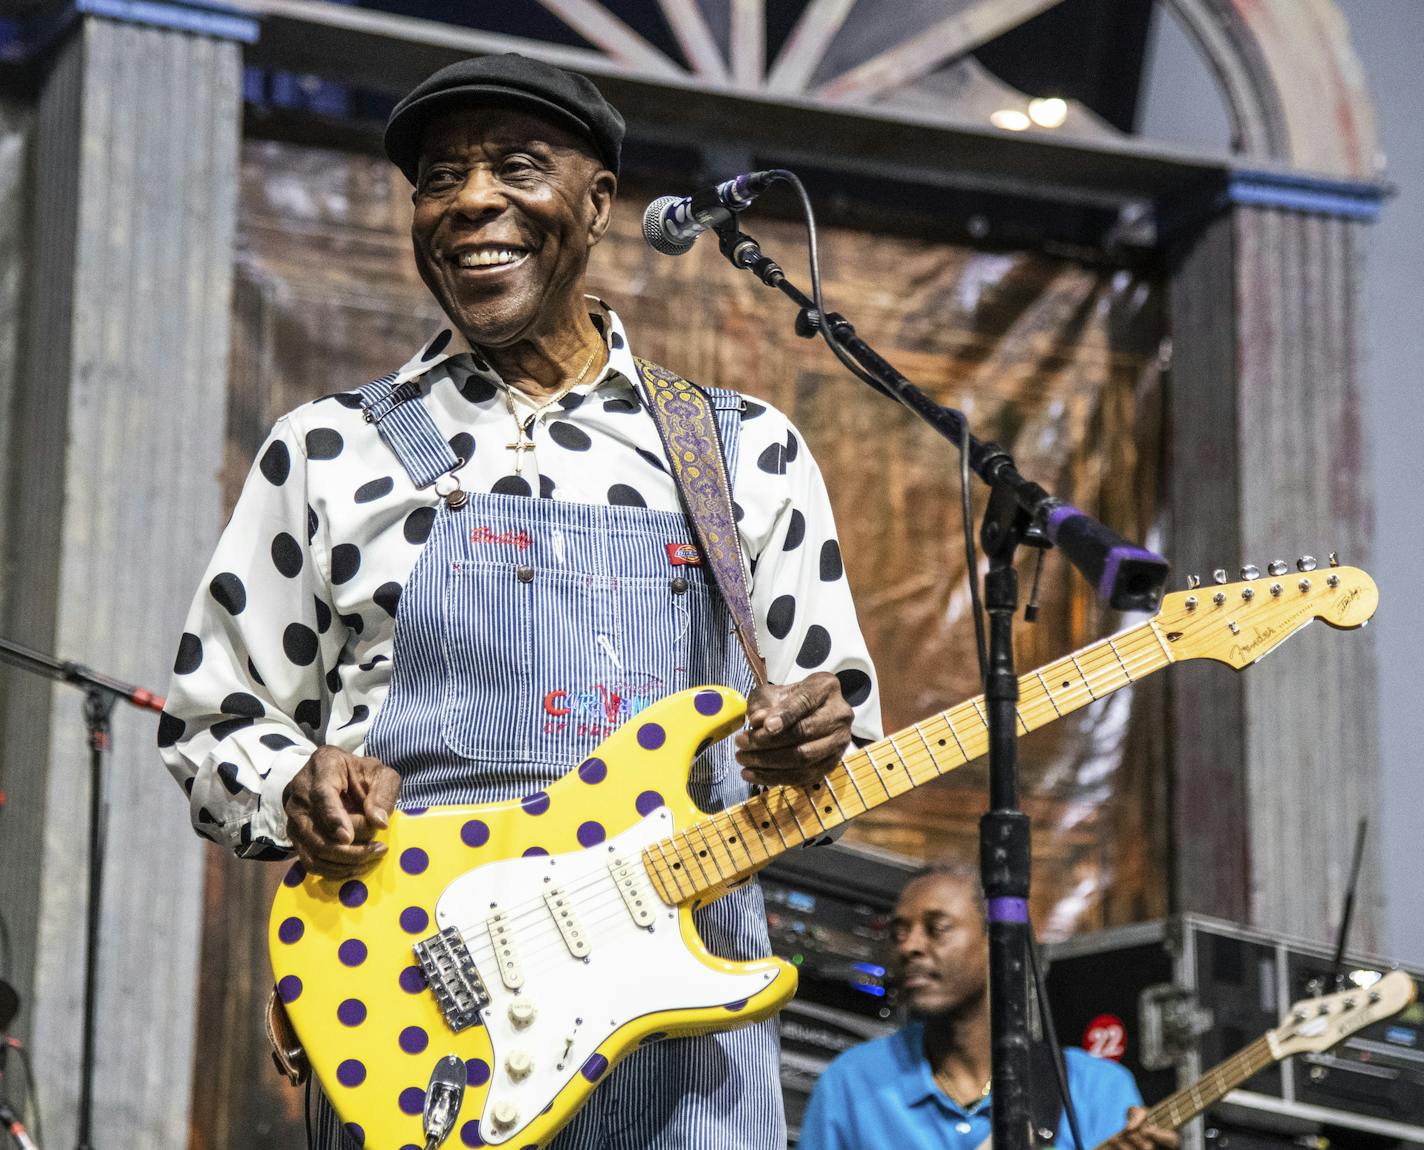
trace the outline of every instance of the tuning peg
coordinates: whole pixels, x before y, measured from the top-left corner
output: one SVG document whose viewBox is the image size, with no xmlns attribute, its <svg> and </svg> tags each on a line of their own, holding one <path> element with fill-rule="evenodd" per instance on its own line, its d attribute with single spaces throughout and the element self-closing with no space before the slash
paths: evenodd
<svg viewBox="0 0 1424 1150">
<path fill-rule="evenodd" d="M 1186 584 L 1188 590 L 1194 590 L 1200 586 L 1201 580 L 1199 575 L 1191 574 L 1187 576 Z"/>
<path fill-rule="evenodd" d="M 1260 571 L 1255 565 L 1246 565 L 1240 568 L 1240 579 L 1246 581 L 1254 580 L 1260 577 Z"/>
<path fill-rule="evenodd" d="M 1268 564 L 1268 573 L 1273 576 L 1280 576 L 1285 574 L 1289 568 L 1285 561 L 1277 559 Z"/>
<path fill-rule="evenodd" d="M 1218 584 L 1223 584 L 1227 582 L 1228 575 L 1225 569 L 1216 569 L 1213 573 L 1214 582 Z"/>
<path fill-rule="evenodd" d="M 1315 570 L 1318 564 L 1316 560 L 1313 556 L 1305 555 L 1298 559 L 1296 564 L 1297 568 L 1300 572 L 1309 572 Z"/>
<path fill-rule="evenodd" d="M 1337 552 L 1331 551 L 1328 556 L 1328 562 L 1330 567 L 1338 567 L 1340 564 Z"/>
</svg>

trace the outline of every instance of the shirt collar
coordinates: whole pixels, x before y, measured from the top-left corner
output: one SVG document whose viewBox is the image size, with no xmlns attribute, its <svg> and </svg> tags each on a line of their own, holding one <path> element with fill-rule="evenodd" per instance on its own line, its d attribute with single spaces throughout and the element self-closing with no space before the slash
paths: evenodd
<svg viewBox="0 0 1424 1150">
<path fill-rule="evenodd" d="M 620 319 L 606 303 L 594 296 L 585 296 L 590 305 L 590 316 L 608 348 L 608 359 L 603 371 L 592 380 L 573 389 L 585 394 L 600 387 L 612 390 L 619 388 L 634 389 L 637 378 L 637 368 Z M 445 322 L 397 372 L 394 382 L 399 384 L 420 378 L 436 367 L 458 356 L 467 356 L 466 361 L 473 370 L 501 387 L 504 382 L 447 316 Z"/>
<path fill-rule="evenodd" d="M 930 1102 L 946 1106 L 953 1112 L 967 1117 L 987 1104 L 988 1096 L 967 1110 L 947 1096 L 935 1080 L 924 1046 L 924 1023 L 913 1022 L 896 1033 L 896 1058 L 901 1072 L 896 1076 L 905 1106 L 912 1106 Z"/>
</svg>

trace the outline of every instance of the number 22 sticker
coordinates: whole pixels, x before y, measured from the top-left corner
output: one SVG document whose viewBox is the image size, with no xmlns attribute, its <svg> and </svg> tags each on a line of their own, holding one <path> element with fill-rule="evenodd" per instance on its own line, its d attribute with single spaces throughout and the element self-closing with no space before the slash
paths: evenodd
<svg viewBox="0 0 1424 1150">
<path fill-rule="evenodd" d="M 1124 1024 L 1118 1016 L 1111 1014 L 1101 1014 L 1090 1021 L 1084 1031 L 1082 1041 L 1084 1049 L 1093 1056 L 1119 1062 L 1123 1058 L 1126 1048 L 1126 1032 Z"/>
</svg>

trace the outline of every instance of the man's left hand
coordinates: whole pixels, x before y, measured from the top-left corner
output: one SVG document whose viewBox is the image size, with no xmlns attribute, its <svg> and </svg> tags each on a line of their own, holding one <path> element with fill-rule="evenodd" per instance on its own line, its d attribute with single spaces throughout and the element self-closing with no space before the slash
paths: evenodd
<svg viewBox="0 0 1424 1150">
<path fill-rule="evenodd" d="M 1159 1127 L 1144 1125 L 1148 1110 L 1141 1107 L 1131 1107 L 1128 1112 L 1128 1122 L 1125 1129 L 1102 1144 L 1099 1150 L 1176 1150 L 1180 1142 L 1179 1136 L 1175 1131 Z"/>
<path fill-rule="evenodd" d="M 737 758 L 743 767 L 743 779 L 761 785 L 807 785 L 820 779 L 839 762 L 850 741 L 853 711 L 843 697 L 835 675 L 819 671 L 796 684 L 758 686 L 748 697 L 747 727 L 736 735 Z"/>
</svg>

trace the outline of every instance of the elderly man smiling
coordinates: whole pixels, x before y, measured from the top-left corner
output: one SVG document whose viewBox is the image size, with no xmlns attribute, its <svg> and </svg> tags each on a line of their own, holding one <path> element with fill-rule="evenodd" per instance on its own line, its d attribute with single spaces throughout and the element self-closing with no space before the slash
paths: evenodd
<svg viewBox="0 0 1424 1150">
<path fill-rule="evenodd" d="M 624 122 L 587 79 L 513 55 L 463 61 L 431 76 L 395 107 L 384 138 L 388 156 L 412 182 L 414 259 L 449 321 L 388 378 L 302 406 L 278 421 L 254 466 L 186 622 L 159 742 L 169 768 L 189 792 L 195 829 L 247 858 L 296 858 L 311 872 L 336 878 L 358 874 L 385 850 L 373 837 L 393 808 L 511 799 L 551 783 L 583 761 L 604 729 L 599 722 L 550 722 L 548 700 L 638 700 L 710 681 L 751 692 L 746 730 L 697 757 L 692 795 L 707 810 L 741 801 L 750 785 L 812 781 L 836 763 L 851 739 L 880 735 L 872 667 L 858 628 L 822 479 L 801 438 L 778 411 L 729 391 L 709 390 L 731 479 L 757 637 L 773 685 L 757 687 L 732 631 L 727 599 L 701 564 L 686 561 L 692 536 L 620 319 L 585 291 L 587 259 L 610 225 Z M 616 1068 L 555 1142 L 556 1147 L 783 1147 L 785 1140 L 772 1021 L 713 1036 L 669 1040 L 639 1050 Z M 761 896 L 754 882 L 695 914 L 710 950 L 740 960 L 769 953 Z M 316 1146 L 357 1145 L 322 1100 Z"/>
</svg>

